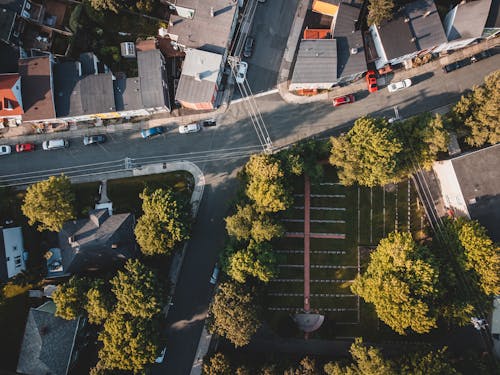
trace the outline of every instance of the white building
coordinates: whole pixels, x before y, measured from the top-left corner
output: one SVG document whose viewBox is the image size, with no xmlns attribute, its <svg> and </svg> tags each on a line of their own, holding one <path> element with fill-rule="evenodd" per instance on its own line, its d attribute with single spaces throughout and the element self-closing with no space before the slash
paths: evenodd
<svg viewBox="0 0 500 375">
<path fill-rule="evenodd" d="M 0 265 L 0 278 L 3 282 L 13 277 L 26 269 L 25 260 L 23 255 L 24 251 L 24 247 L 21 227 L 15 227 L 13 228 L 5 228 L 0 230 L 0 259 L 4 258 Z"/>
</svg>

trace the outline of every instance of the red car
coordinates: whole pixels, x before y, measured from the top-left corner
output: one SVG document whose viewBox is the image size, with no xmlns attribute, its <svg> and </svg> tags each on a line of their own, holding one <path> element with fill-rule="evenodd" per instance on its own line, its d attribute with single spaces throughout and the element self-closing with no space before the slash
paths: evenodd
<svg viewBox="0 0 500 375">
<path fill-rule="evenodd" d="M 378 89 L 375 71 L 371 70 L 369 71 L 368 71 L 366 75 L 366 79 L 368 86 L 368 91 L 371 93 L 378 91 Z"/>
<path fill-rule="evenodd" d="M 354 95 L 351 94 L 343 96 L 334 98 L 333 101 L 333 106 L 336 107 L 345 104 L 350 104 L 354 102 L 355 100 Z"/>
<path fill-rule="evenodd" d="M 16 152 L 23 152 L 34 151 L 35 149 L 35 144 L 29 143 L 25 143 L 23 144 L 18 144 L 15 146 Z"/>
</svg>

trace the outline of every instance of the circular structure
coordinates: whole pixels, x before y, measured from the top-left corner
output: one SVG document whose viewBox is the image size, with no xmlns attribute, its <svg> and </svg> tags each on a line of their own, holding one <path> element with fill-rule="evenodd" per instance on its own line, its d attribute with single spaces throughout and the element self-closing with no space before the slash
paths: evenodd
<svg viewBox="0 0 500 375">
<path fill-rule="evenodd" d="M 306 333 L 309 333 L 315 331 L 320 328 L 324 321 L 324 315 L 312 313 L 299 313 L 294 316 L 293 319 L 297 325 L 299 329 Z"/>
</svg>

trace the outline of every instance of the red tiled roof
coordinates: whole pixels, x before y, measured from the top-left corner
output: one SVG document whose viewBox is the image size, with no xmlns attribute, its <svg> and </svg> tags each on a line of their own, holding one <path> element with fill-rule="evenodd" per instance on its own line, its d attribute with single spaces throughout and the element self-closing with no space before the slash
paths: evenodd
<svg viewBox="0 0 500 375">
<path fill-rule="evenodd" d="M 7 117 L 21 115 L 24 113 L 22 106 L 22 99 L 17 97 L 16 96 L 16 91 L 20 96 L 21 90 L 20 83 L 19 79 L 20 77 L 18 73 L 13 73 L 11 74 L 0 74 L 0 117 Z"/>
<path fill-rule="evenodd" d="M 329 29 L 304 29 L 303 39 L 331 39 L 331 33 Z"/>
</svg>

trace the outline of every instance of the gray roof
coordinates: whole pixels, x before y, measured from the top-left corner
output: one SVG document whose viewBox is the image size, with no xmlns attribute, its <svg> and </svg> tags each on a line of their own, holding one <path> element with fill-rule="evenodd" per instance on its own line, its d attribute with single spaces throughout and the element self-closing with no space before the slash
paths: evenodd
<svg viewBox="0 0 500 375">
<path fill-rule="evenodd" d="M 115 98 L 116 111 L 124 111 L 142 109 L 143 107 L 142 103 L 140 85 L 140 81 L 139 77 L 135 77 L 131 78 L 122 78 L 114 80 L 113 83 Z"/>
<path fill-rule="evenodd" d="M 475 38 L 481 37 L 487 20 L 492 0 L 479 0 L 459 4 L 449 12 L 456 12 L 450 28 L 448 32 L 448 40 Z"/>
<path fill-rule="evenodd" d="M 17 16 L 15 12 L 11 10 L 7 9 L 0 9 L 0 40 L 7 42 L 5 43 L 10 43 L 10 38 Z"/>
<path fill-rule="evenodd" d="M 447 40 L 442 23 L 435 4 L 433 0 L 418 0 L 406 5 L 405 10 L 406 15 L 409 17 L 413 34 L 416 38 L 417 50 L 423 50 L 431 48 L 447 42 Z"/>
<path fill-rule="evenodd" d="M 333 36 L 336 40 L 337 44 L 337 77 L 340 78 L 363 72 L 367 70 L 363 44 L 363 38 L 360 30 L 355 30 L 355 24 L 359 17 L 360 9 L 344 3 L 340 3 L 333 31 Z M 358 53 L 352 54 L 350 51 L 355 48 Z"/>
<path fill-rule="evenodd" d="M 112 74 L 104 74 L 90 75 L 82 77 L 79 76 L 79 62 L 64 62 L 54 66 L 54 86 L 55 92 L 54 96 L 55 100 L 57 117 L 75 116 L 88 115 L 115 111 L 115 107 Z"/>
<path fill-rule="evenodd" d="M 163 86 L 163 82 L 168 83 L 167 74 L 164 65 L 164 61 L 160 51 L 156 49 L 152 50 L 142 51 L 137 52 L 138 71 L 140 80 L 140 89 L 142 101 L 144 108 L 165 107 L 165 106 L 170 107 L 169 99 L 168 88 Z"/>
<path fill-rule="evenodd" d="M 400 57 L 417 51 L 416 43 L 412 40 L 413 36 L 409 28 L 409 24 L 405 22 L 405 14 L 401 11 L 399 14 L 395 15 L 393 19 L 387 22 L 383 22 L 380 26 L 376 26 L 385 51 L 386 56 L 388 60 Z"/>
<path fill-rule="evenodd" d="M 172 36 L 176 35 L 178 43 L 190 48 L 196 48 L 215 53 L 224 54 L 230 38 L 232 22 L 238 9 L 237 1 L 229 0 L 175 0 L 177 1 L 170 1 L 176 5 L 195 10 L 193 19 L 187 19 L 175 15 L 170 17 L 171 26 L 168 27 L 168 33 Z M 209 15 L 212 7 L 214 16 Z M 171 38 L 176 41 L 175 37 Z"/>
<path fill-rule="evenodd" d="M 7 9 L 17 13 L 18 14 L 20 14 L 22 10 L 24 4 L 24 0 L 0 0 L 0 8 Z"/>
<path fill-rule="evenodd" d="M 86 270 L 103 269 L 110 267 L 119 260 L 125 260 L 135 255 L 134 217 L 132 214 L 115 214 L 109 217 L 107 209 L 90 211 L 89 218 L 66 222 L 58 235 L 59 239 L 59 247 L 62 252 L 63 271 L 50 273 L 48 277 L 55 277 L 82 272 Z M 72 237 L 73 245 L 68 241 Z"/>
<path fill-rule="evenodd" d="M 182 69 L 182 73 L 179 82 L 175 96 L 177 101 L 184 101 L 190 103 L 204 103 L 211 102 L 214 94 L 217 88 L 217 80 L 219 75 L 223 57 L 219 54 L 193 49 L 186 50 L 186 55 Z"/>
<path fill-rule="evenodd" d="M 303 39 L 300 43 L 299 50 L 296 61 L 291 82 L 292 84 L 325 83 L 335 83 L 337 79 L 337 45 L 335 39 L 329 39 L 307 40 Z"/>
<path fill-rule="evenodd" d="M 500 6 L 500 0 L 492 0 L 492 2 L 489 13 L 486 23 L 485 27 L 490 28 L 500 28 L 500 14 L 499 10 Z"/>
<path fill-rule="evenodd" d="M 500 169 L 497 167 L 500 159 L 500 144 L 493 146 L 468 154 L 460 156 L 451 160 L 458 181 L 471 218 L 479 221 L 482 225 L 486 227 L 491 238 L 496 242 L 500 242 L 500 200 Z M 471 199 L 476 199 L 476 203 L 471 204 Z"/>
<path fill-rule="evenodd" d="M 54 315 L 55 308 L 54 303 L 51 301 L 37 308 L 31 308 L 28 314 L 24 336 L 17 368 L 18 373 L 33 375 L 66 375 L 73 348 L 73 343 L 78 326 L 80 320 L 65 320 Z M 46 306 L 49 304 L 53 306 Z"/>
</svg>

